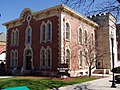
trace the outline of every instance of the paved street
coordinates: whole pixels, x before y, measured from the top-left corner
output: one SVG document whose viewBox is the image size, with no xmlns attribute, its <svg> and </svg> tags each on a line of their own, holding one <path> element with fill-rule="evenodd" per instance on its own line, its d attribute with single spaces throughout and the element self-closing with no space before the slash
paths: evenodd
<svg viewBox="0 0 120 90">
<path fill-rule="evenodd" d="M 109 82 L 113 79 L 110 77 L 106 77 L 108 78 L 97 79 L 99 80 L 90 81 L 85 83 L 80 84 L 70 85 L 65 87 L 61 87 L 57 90 L 120 90 L 120 84 L 116 84 L 116 88 L 111 88 L 111 86 L 112 82 Z"/>
</svg>

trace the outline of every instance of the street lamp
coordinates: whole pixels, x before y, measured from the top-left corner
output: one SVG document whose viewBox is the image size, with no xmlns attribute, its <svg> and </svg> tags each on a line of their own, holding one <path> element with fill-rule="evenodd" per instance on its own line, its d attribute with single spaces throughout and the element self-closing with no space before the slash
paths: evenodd
<svg viewBox="0 0 120 90">
<path fill-rule="evenodd" d="M 113 50 L 114 44 L 114 36 L 112 32 L 111 34 L 111 41 L 112 53 L 112 66 L 113 70 L 112 68 L 113 75 L 113 79 L 111 87 L 114 88 L 116 88 L 115 82 L 114 71 L 114 54 Z"/>
</svg>

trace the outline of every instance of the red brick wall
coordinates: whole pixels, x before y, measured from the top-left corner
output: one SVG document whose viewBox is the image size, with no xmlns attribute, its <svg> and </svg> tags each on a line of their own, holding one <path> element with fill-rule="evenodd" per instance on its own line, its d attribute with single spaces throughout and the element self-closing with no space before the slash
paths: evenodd
<svg viewBox="0 0 120 90">
<path fill-rule="evenodd" d="M 40 50 L 42 46 L 45 48 L 48 46 L 50 46 L 52 50 L 52 67 L 53 65 L 52 69 L 54 72 L 57 68 L 55 67 L 57 67 L 58 59 L 58 23 L 59 25 L 58 19 L 60 19 L 56 16 L 51 16 L 53 17 L 50 17 L 43 19 L 37 21 L 33 19 L 30 21 L 30 25 L 32 29 L 32 45 L 31 45 L 33 52 L 33 65 L 35 69 L 39 69 L 40 65 Z M 10 55 L 12 48 L 13 50 L 17 49 L 18 51 L 18 60 L 19 58 L 18 67 L 21 68 L 22 68 L 23 64 L 23 55 L 25 47 L 25 31 L 28 25 L 26 20 L 23 24 L 23 25 L 12 28 L 8 30 L 7 39 L 7 61 L 8 59 L 7 64 L 8 68 L 11 68 L 9 67 L 10 61 Z M 52 23 L 52 43 L 44 43 L 40 44 L 40 26 L 43 21 L 44 21 L 46 24 L 49 19 Z M 19 31 L 19 45 L 17 46 L 11 46 L 11 33 L 13 29 L 15 29 L 16 27 Z"/>
<path fill-rule="evenodd" d="M 69 47 L 71 52 L 71 65 L 70 66 L 72 71 L 79 70 L 80 70 L 79 66 L 78 57 L 78 51 L 81 50 L 82 50 L 82 53 L 86 53 L 85 52 L 83 49 L 84 39 L 84 35 L 85 29 L 87 31 L 88 39 L 90 39 L 90 36 L 92 32 L 94 35 L 95 31 L 94 32 L 95 28 L 86 23 L 82 21 L 79 21 L 77 20 L 73 17 L 70 18 L 69 16 L 64 17 L 66 18 L 66 22 L 67 20 L 70 25 L 71 38 L 70 42 L 67 42 L 66 44 L 66 48 Z M 78 43 L 78 28 L 81 28 L 82 30 L 82 45 Z M 82 56 L 83 58 L 82 57 L 83 64 L 83 68 L 82 66 L 83 70 L 85 67 L 84 62 L 85 62 L 84 58 L 86 57 Z M 88 40 L 87 41 L 88 43 Z"/>
</svg>

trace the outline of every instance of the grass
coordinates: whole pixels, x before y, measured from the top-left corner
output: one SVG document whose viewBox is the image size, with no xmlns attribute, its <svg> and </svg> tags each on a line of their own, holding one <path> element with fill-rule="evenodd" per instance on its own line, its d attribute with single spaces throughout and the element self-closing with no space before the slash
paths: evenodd
<svg viewBox="0 0 120 90">
<path fill-rule="evenodd" d="M 88 77 L 82 78 L 72 78 L 71 80 L 71 78 L 67 80 L 66 78 L 66 80 L 56 79 L 55 80 L 50 78 L 36 77 L 16 77 L 12 78 L 0 79 L 0 89 L 3 88 L 1 89 L 6 88 L 21 86 L 26 86 L 31 90 L 46 90 L 54 88 L 58 88 L 62 86 L 70 85 L 84 82 L 94 80 L 97 78 L 86 78 Z"/>
</svg>

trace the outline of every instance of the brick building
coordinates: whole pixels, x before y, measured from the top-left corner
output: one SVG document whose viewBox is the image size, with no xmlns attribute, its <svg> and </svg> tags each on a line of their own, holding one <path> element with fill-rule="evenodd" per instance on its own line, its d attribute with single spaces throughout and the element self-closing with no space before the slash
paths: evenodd
<svg viewBox="0 0 120 90">
<path fill-rule="evenodd" d="M 2 61 L 3 62 L 5 63 L 6 61 L 6 37 L 5 33 L 1 32 L 3 33 L 0 33 L 0 65 Z"/>
<path fill-rule="evenodd" d="M 7 27 L 7 67 L 9 71 L 14 68 L 16 72 L 20 74 L 24 74 L 31 73 L 31 71 L 33 71 L 37 73 L 47 75 L 56 74 L 59 72 L 66 72 L 71 76 L 80 76 L 81 74 L 85 75 L 88 74 L 88 59 L 93 58 L 92 68 L 96 69 L 96 65 L 95 63 L 96 61 L 95 56 L 96 58 L 96 53 L 95 49 L 93 49 L 90 53 L 90 48 L 95 48 L 96 44 L 95 45 L 96 40 L 97 42 L 96 35 L 103 36 L 98 34 L 97 34 L 99 30 L 103 30 L 103 26 L 101 29 L 99 23 L 96 23 L 89 19 L 83 16 L 82 16 L 78 13 L 64 5 L 59 5 L 54 7 L 37 12 L 33 12 L 28 8 L 24 9 L 21 14 L 19 18 L 3 24 Z M 110 69 L 111 67 L 111 56 L 110 54 L 106 60 L 108 62 L 109 66 L 104 68 Z M 111 33 L 107 27 L 105 31 L 109 32 L 108 36 Z M 109 45 L 109 50 L 107 51 L 111 52 L 110 47 Z M 109 37 L 108 39 L 107 37 L 108 41 L 110 41 Z M 115 55 L 115 60 L 117 59 Z M 107 43 L 106 47 L 109 44 Z M 114 39 L 114 43 L 116 43 L 115 41 Z M 116 33 L 115 31 L 114 34 Z"/>
</svg>

